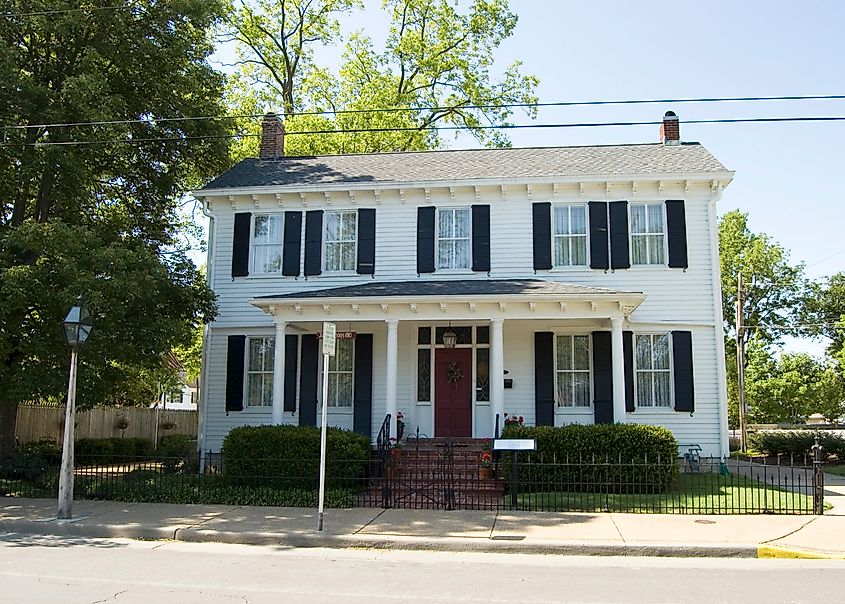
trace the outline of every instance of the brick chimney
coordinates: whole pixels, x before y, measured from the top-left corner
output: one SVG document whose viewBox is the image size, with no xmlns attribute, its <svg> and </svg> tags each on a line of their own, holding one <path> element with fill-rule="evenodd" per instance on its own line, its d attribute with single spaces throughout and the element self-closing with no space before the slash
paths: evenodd
<svg viewBox="0 0 845 604">
<path fill-rule="evenodd" d="M 673 111 L 667 111 L 664 116 L 660 131 L 660 140 L 665 145 L 680 145 L 680 140 L 679 119 Z"/>
<path fill-rule="evenodd" d="M 277 159 L 284 156 L 284 125 L 280 118 L 274 113 L 268 113 L 263 118 L 261 126 L 261 135 L 259 155 L 259 159 L 266 160 Z"/>
</svg>

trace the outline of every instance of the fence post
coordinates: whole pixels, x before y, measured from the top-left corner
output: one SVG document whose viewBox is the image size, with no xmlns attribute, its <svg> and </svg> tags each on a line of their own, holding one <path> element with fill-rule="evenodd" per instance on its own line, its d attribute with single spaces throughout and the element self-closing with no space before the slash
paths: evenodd
<svg viewBox="0 0 845 604">
<path fill-rule="evenodd" d="M 823 454 L 823 447 L 820 443 L 819 437 L 815 436 L 815 443 L 811 448 L 813 456 L 813 513 L 819 515 L 824 515 L 824 474 L 822 470 Z"/>
<path fill-rule="evenodd" d="M 518 488 L 517 467 L 517 450 L 512 450 L 511 485 L 511 508 L 516 511 L 518 501 L 517 492 Z"/>
</svg>

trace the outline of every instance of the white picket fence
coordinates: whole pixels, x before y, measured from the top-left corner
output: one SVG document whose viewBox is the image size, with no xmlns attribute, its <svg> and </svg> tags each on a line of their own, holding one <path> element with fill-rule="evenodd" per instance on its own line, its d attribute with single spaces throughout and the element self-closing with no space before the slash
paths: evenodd
<svg viewBox="0 0 845 604">
<path fill-rule="evenodd" d="M 90 410 L 78 412 L 76 416 L 75 429 L 75 439 L 92 438 L 144 438 L 154 441 L 166 435 L 185 434 L 196 438 L 198 415 L 196 411 L 161 410 L 137 408 L 98 407 Z M 20 443 L 51 439 L 58 443 L 62 442 L 65 410 L 63 406 L 55 407 L 26 405 L 20 405 L 17 414 L 16 437 Z"/>
</svg>

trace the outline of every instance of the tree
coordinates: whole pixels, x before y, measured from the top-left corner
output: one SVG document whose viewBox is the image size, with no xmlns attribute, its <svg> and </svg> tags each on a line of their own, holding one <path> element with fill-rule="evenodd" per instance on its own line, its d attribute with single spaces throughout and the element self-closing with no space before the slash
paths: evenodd
<svg viewBox="0 0 845 604">
<path fill-rule="evenodd" d="M 812 284 L 810 293 L 807 298 L 803 316 L 805 322 L 813 326 L 813 332 L 827 336 L 831 341 L 828 347 L 828 352 L 834 355 L 837 351 L 845 349 L 845 273 L 840 272 L 820 282 Z"/>
<path fill-rule="evenodd" d="M 82 408 L 98 403 L 121 401 L 135 390 L 128 381 L 161 369 L 161 357 L 175 345 L 188 343 L 194 326 L 214 316 L 213 298 L 177 239 L 179 195 L 225 167 L 228 153 L 225 125 L 215 120 L 187 120 L 181 118 L 221 114 L 222 76 L 210 68 L 206 60 L 212 49 L 208 32 L 223 12 L 218 1 L 98 0 L 84 4 L 60 1 L 48 5 L 57 12 L 38 14 L 30 1 L 10 0 L 0 14 L 0 121 L 6 125 L 0 145 L 0 459 L 14 446 L 16 408 L 21 401 L 64 397 L 67 375 L 67 353 L 60 331 L 61 321 L 78 294 L 84 293 L 95 320 L 95 332 L 81 354 L 79 401 Z M 78 122 L 98 122 L 94 125 L 73 126 Z"/>
<path fill-rule="evenodd" d="M 500 130 L 481 127 L 506 125 L 513 110 L 505 105 L 536 103 L 533 91 L 538 79 L 521 74 L 519 61 L 506 68 L 497 80 L 492 74 L 494 50 L 514 31 L 518 17 L 509 11 L 506 0 L 473 0 L 464 13 L 448 0 L 383 0 L 383 8 L 391 17 L 391 31 L 381 52 L 363 32 L 355 32 L 349 37 L 341 66 L 337 74 L 315 63 L 314 46 L 340 39 L 339 17 L 360 7 L 356 0 L 242 0 L 228 22 L 238 46 L 238 68 L 229 96 L 234 113 L 252 115 L 283 108 L 288 132 L 321 130 L 339 133 L 308 137 L 291 135 L 286 141 L 287 154 L 400 151 L 436 148 L 443 138 L 430 128 L 439 124 L 467 127 L 482 144 L 500 146 L 509 144 Z M 254 154 L 255 140 L 242 144 L 235 153 Z M 239 121 L 239 128 L 255 133 L 256 119 Z M 299 112 L 327 111 L 349 111 L 333 115 L 290 115 Z M 363 129 L 380 129 L 376 132 L 348 132 Z M 385 112 L 373 109 L 401 109 Z"/>
<path fill-rule="evenodd" d="M 782 354 L 778 362 L 770 359 L 766 362 L 752 364 L 748 366 L 747 395 L 749 402 L 751 421 L 758 423 L 775 423 L 779 422 L 802 423 L 813 413 L 817 397 L 816 385 L 822 372 L 820 364 L 807 354 Z"/>
</svg>

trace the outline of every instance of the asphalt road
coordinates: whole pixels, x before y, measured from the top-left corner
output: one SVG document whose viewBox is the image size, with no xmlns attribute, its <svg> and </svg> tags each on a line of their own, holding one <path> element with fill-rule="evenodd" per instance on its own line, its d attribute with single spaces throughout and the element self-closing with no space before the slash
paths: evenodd
<svg viewBox="0 0 845 604">
<path fill-rule="evenodd" d="M 31 604 L 153 603 L 158 604 L 308 603 L 477 602 L 492 604 L 504 602 L 547 603 L 551 602 L 604 603 L 713 603 L 845 602 L 845 561 L 805 560 L 594 558 L 531 555 L 352 550 L 298 549 L 231 545 L 0 535 L 0 602 Z"/>
</svg>

